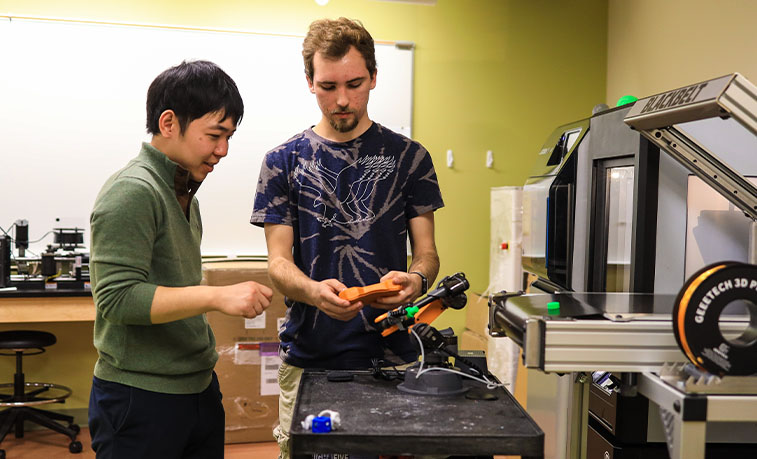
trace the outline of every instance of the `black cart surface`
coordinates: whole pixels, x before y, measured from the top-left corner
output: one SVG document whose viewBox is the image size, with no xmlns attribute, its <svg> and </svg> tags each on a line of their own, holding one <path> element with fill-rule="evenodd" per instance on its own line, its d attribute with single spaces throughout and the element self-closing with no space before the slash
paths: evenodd
<svg viewBox="0 0 757 459">
<path fill-rule="evenodd" d="M 465 394 L 450 396 L 433 396 L 409 394 L 398 389 L 399 380 L 389 381 L 375 378 L 368 372 L 356 372 L 353 381 L 329 382 L 324 371 L 304 371 L 300 384 L 290 434 L 292 455 L 320 453 L 462 455 L 468 456 L 502 454 L 530 457 L 543 457 L 544 433 L 506 389 L 500 388 L 488 391 L 482 383 L 466 379 L 465 386 L 471 388 L 469 396 L 478 396 L 483 392 L 491 392 L 497 396 L 496 400 L 470 399 Z M 327 433 L 313 433 L 303 428 L 301 423 L 309 414 L 318 415 L 323 409 L 340 412 L 341 424 L 340 429 Z"/>
</svg>

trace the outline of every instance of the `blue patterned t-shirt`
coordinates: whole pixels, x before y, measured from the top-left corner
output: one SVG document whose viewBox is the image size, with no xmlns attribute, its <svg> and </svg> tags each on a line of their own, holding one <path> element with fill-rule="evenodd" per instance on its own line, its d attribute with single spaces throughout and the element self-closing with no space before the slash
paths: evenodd
<svg viewBox="0 0 757 459">
<path fill-rule="evenodd" d="M 297 267 L 314 281 L 336 278 L 348 287 L 375 284 L 390 270 L 405 271 L 407 266 L 406 244 L 408 220 L 444 206 L 431 157 L 421 145 L 374 122 L 364 134 L 348 142 L 336 142 L 325 139 L 308 129 L 267 153 L 261 168 L 251 220 L 252 225 L 262 226 L 266 223 L 292 225 L 294 235 L 293 257 Z M 406 332 L 397 332 L 383 339 L 373 320 L 386 311 L 367 306 L 353 319 L 346 322 L 331 318 L 316 308 L 299 302 L 289 302 L 286 320 L 279 332 L 281 357 L 286 363 L 305 368 L 362 368 L 370 366 L 370 359 L 395 355 L 407 362 L 416 358 L 415 348 Z"/>
</svg>

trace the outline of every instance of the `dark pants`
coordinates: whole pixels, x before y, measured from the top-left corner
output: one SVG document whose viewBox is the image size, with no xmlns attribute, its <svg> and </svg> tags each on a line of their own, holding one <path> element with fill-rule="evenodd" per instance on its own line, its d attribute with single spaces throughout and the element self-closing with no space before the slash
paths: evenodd
<svg viewBox="0 0 757 459">
<path fill-rule="evenodd" d="M 224 444 L 225 415 L 217 378 L 214 371 L 211 384 L 200 394 L 168 394 L 153 392 L 99 379 L 94 376 L 89 405 L 89 425 L 93 448 L 98 459 L 117 459 L 152 458 L 161 459 L 184 458 L 224 458 Z"/>
</svg>

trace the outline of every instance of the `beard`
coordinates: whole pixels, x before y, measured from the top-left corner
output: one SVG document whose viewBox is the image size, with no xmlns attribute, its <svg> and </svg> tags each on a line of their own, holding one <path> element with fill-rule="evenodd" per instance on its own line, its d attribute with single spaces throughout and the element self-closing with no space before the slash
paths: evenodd
<svg viewBox="0 0 757 459">
<path fill-rule="evenodd" d="M 333 117 L 334 113 L 333 111 L 331 115 L 328 119 L 330 124 L 337 132 L 344 133 L 349 132 L 356 128 L 358 123 L 358 119 L 353 112 L 350 118 L 342 119 L 337 118 Z"/>
</svg>

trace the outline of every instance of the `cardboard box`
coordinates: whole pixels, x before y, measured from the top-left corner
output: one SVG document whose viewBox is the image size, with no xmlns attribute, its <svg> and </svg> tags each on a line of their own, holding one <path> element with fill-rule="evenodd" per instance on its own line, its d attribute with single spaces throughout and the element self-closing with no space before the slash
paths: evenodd
<svg viewBox="0 0 757 459">
<path fill-rule="evenodd" d="M 474 293 L 467 293 L 468 297 L 468 301 L 465 310 L 466 317 L 465 324 L 466 329 L 468 329 L 480 335 L 484 336 L 488 336 L 489 309 L 488 304 L 488 298 L 480 296 Z"/>
<path fill-rule="evenodd" d="M 214 286 L 228 285 L 251 280 L 271 287 L 274 291 L 271 304 L 262 315 L 252 319 L 230 316 L 217 312 L 208 313 L 207 318 L 214 332 L 219 359 L 215 369 L 219 379 L 226 416 L 225 443 L 274 441 L 272 430 L 278 423 L 278 392 L 277 373 L 280 362 L 278 355 L 278 330 L 286 312 L 283 295 L 274 289 L 267 275 L 267 262 L 246 262 L 229 261 L 225 262 L 204 263 L 203 268 L 203 284 Z"/>
<path fill-rule="evenodd" d="M 470 330 L 466 330 L 462 333 L 459 344 L 459 349 L 464 350 L 475 350 L 484 351 L 488 353 L 488 344 L 487 337 L 474 332 Z"/>
</svg>

